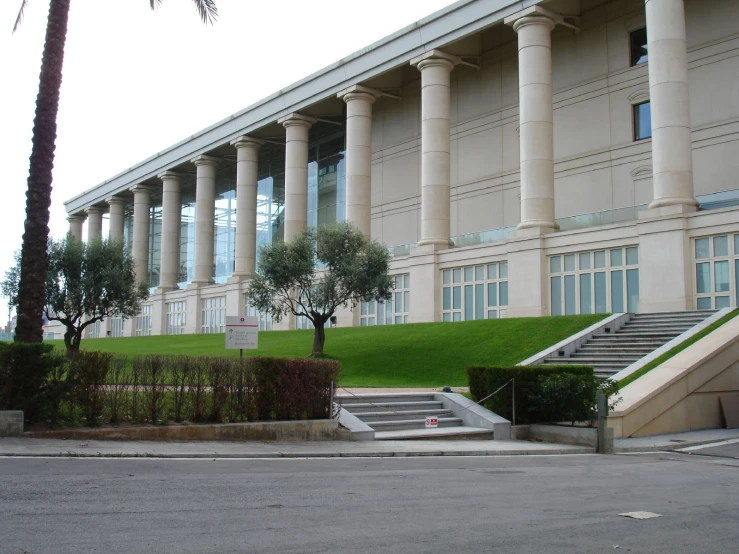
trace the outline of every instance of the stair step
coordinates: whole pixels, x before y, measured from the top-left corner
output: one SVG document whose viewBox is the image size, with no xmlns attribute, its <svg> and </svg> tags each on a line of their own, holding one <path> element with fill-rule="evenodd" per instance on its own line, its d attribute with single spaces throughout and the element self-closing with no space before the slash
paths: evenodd
<svg viewBox="0 0 739 554">
<path fill-rule="evenodd" d="M 420 418 L 424 418 L 431 416 L 442 418 L 454 417 L 454 413 L 450 410 L 436 409 L 431 410 L 414 410 L 398 412 L 351 412 L 358 418 L 364 422 L 370 424 L 377 421 L 411 420 Z"/>
<path fill-rule="evenodd" d="M 375 432 L 375 440 L 493 440 L 493 431 L 489 429 L 473 427 L 459 427 L 450 427 L 427 429 L 399 430 L 389 431 L 379 431 Z"/>
<path fill-rule="evenodd" d="M 370 426 L 376 431 L 403 430 L 412 430 L 425 429 L 425 418 L 418 419 L 410 419 L 390 421 L 374 421 Z M 462 418 L 450 417 L 448 418 L 438 418 L 438 425 L 440 428 L 451 427 L 462 427 Z"/>
<path fill-rule="evenodd" d="M 565 359 L 563 360 L 544 360 L 544 363 L 550 365 L 562 365 L 585 366 L 593 367 L 595 369 L 603 368 L 607 369 L 614 368 L 622 369 L 632 364 L 629 361 L 622 364 L 607 362 L 587 362 L 582 360 L 572 359 Z"/>
<path fill-rule="evenodd" d="M 365 404 L 376 403 L 380 404 L 418 402 L 423 402 L 434 401 L 434 393 L 399 393 L 395 394 L 373 394 L 351 395 L 342 394 L 335 397 L 345 406 L 352 404 Z"/>
<path fill-rule="evenodd" d="M 643 357 L 642 356 L 624 353 L 612 353 L 598 354 L 590 352 L 576 352 L 571 355 L 570 359 L 602 361 L 636 361 Z"/>
<path fill-rule="evenodd" d="M 339 401 L 342 407 L 351 413 L 360 412 L 394 412 L 408 410 L 433 409 L 440 409 L 444 406 L 442 401 L 397 402 L 393 403 L 367 403 L 345 404 L 341 401 Z"/>
</svg>

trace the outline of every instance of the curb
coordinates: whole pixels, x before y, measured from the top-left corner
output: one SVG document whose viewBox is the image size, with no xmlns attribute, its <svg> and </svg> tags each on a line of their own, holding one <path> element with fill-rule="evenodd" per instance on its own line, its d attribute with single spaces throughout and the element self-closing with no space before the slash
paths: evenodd
<svg viewBox="0 0 739 554">
<path fill-rule="evenodd" d="M 69 458 L 143 458 L 166 459 L 268 459 L 281 458 L 288 459 L 311 458 L 362 458 L 371 457 L 375 458 L 392 457 L 398 458 L 405 457 L 482 456 L 510 456 L 588 454 L 594 454 L 594 450 L 590 448 L 579 449 L 523 450 L 502 451 L 498 450 L 460 451 L 433 451 L 349 452 L 278 452 L 246 453 L 153 453 L 131 452 L 97 453 L 73 451 L 63 452 L 58 451 L 25 453 L 21 452 L 0 452 L 0 457 L 18 458 L 58 457 Z"/>
<path fill-rule="evenodd" d="M 614 454 L 623 453 L 665 452 L 669 452 L 678 451 L 685 448 L 696 446 L 708 445 L 725 441 L 726 439 L 714 439 L 707 440 L 688 441 L 665 445 L 630 446 L 614 446 Z"/>
</svg>

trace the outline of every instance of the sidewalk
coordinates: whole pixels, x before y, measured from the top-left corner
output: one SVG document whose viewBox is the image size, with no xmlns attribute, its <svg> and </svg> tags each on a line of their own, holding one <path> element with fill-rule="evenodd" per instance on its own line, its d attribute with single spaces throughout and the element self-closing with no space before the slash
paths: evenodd
<svg viewBox="0 0 739 554">
<path fill-rule="evenodd" d="M 614 453 L 630 453 L 664 451 L 674 451 L 693 446 L 708 444 L 732 439 L 739 438 L 739 429 L 711 429 L 705 430 L 640 437 L 614 440 Z"/>
<path fill-rule="evenodd" d="M 576 454 L 593 454 L 593 448 L 535 442 L 519 441 L 379 441 L 347 442 L 343 441 L 303 442 L 181 442 L 73 440 L 18 438 L 0 438 L 0 456 L 61 457 L 142 457 L 165 458 L 299 458 L 446 456 L 545 455 Z"/>
</svg>

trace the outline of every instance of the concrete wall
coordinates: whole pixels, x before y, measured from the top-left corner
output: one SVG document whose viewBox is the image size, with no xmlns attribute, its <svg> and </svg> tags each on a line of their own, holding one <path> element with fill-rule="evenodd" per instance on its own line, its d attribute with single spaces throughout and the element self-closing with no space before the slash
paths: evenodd
<svg viewBox="0 0 739 554">
<path fill-rule="evenodd" d="M 608 426 L 613 429 L 616 438 L 657 434 L 711 428 L 721 428 L 725 426 L 719 402 L 719 395 L 739 392 L 739 318 L 735 318 L 706 337 L 622 389 L 620 393 L 623 399 L 608 419 Z"/>
</svg>

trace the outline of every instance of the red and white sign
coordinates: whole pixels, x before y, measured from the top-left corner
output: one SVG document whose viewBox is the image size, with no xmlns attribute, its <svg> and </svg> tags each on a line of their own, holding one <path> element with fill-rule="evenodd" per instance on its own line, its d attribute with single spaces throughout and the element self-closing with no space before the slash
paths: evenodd
<svg viewBox="0 0 739 554">
<path fill-rule="evenodd" d="M 257 317 L 249 317 L 227 316 L 225 329 L 226 349 L 256 349 L 258 344 L 257 340 L 259 327 L 259 323 Z"/>
<path fill-rule="evenodd" d="M 438 426 L 438 418 L 436 417 L 426 417 L 425 420 L 425 427 L 428 428 L 437 428 Z"/>
</svg>

